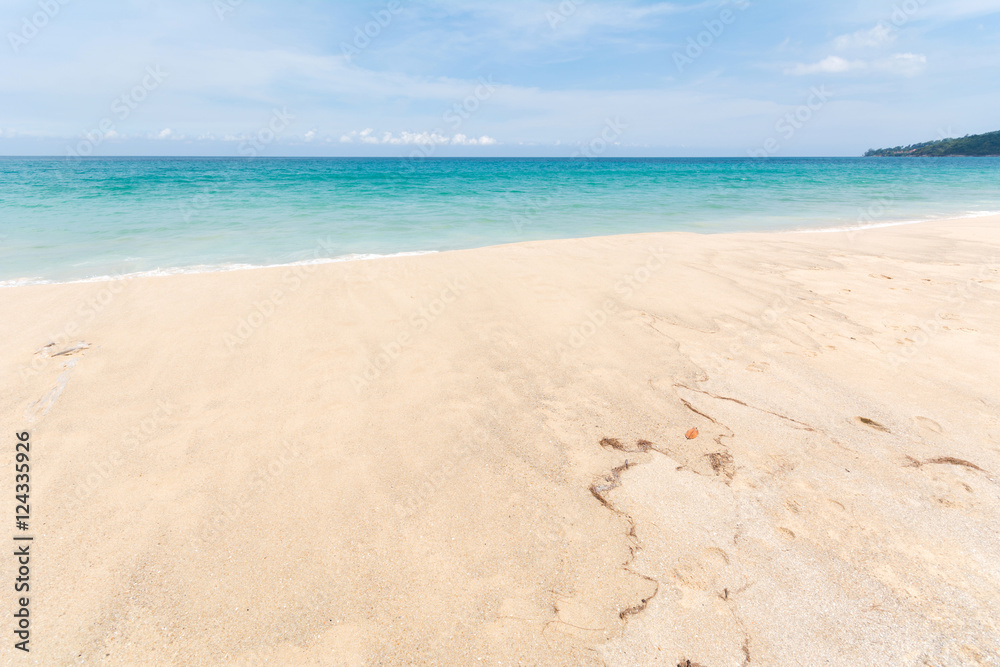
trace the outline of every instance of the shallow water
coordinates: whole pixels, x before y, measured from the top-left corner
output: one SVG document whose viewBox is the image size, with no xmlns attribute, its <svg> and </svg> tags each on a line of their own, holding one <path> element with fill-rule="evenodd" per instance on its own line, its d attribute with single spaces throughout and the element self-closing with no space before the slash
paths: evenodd
<svg viewBox="0 0 1000 667">
<path fill-rule="evenodd" d="M 861 226 L 1000 212 L 1000 158 L 886 159 L 441 159 L 15 158 L 0 158 L 0 285 L 68 281 L 123 274 L 212 270 L 478 247 L 519 241 L 657 231 L 724 232 Z"/>
</svg>

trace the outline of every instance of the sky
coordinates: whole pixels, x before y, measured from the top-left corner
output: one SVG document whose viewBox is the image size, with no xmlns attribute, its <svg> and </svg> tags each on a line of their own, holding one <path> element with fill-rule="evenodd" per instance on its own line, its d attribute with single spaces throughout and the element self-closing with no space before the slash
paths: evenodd
<svg viewBox="0 0 1000 667">
<path fill-rule="evenodd" d="M 384 0 L 368 1 L 285 0 L 0 0 L 0 155 L 435 156 L 853 156 L 873 148 L 1000 130 L 1000 0 L 749 0 L 660 2 L 643 0 Z"/>
</svg>

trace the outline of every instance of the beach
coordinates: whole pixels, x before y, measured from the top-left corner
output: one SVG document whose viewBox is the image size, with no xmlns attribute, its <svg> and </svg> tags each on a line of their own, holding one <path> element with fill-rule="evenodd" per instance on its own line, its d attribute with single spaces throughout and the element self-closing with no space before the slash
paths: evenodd
<svg viewBox="0 0 1000 667">
<path fill-rule="evenodd" d="M 0 412 L 4 425 L 4 473 L 13 512 L 15 434 L 29 434 L 31 446 L 31 654 L 0 647 L 4 662 L 133 664 L 472 665 L 1000 665 L 1000 216 L 823 233 L 652 233 L 524 243 L 372 260 L 0 289 Z M 2 562 L 5 587 L 17 577 L 13 558 Z"/>
</svg>

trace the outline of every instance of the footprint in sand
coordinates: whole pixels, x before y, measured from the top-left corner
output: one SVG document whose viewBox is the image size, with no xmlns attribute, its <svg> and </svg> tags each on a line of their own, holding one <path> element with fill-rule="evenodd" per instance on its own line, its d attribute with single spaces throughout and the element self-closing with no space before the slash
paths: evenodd
<svg viewBox="0 0 1000 667">
<path fill-rule="evenodd" d="M 855 418 L 857 422 L 875 430 L 880 431 L 886 433 L 891 433 L 890 429 L 875 421 L 864 417 L 859 416 Z"/>
<path fill-rule="evenodd" d="M 715 590 L 717 582 L 723 574 L 730 561 L 728 554 L 721 549 L 714 547 L 707 547 L 696 553 L 685 554 L 678 559 L 676 567 L 672 573 L 687 587 L 702 591 Z"/>
<path fill-rule="evenodd" d="M 981 472 L 986 472 L 982 468 L 975 464 L 968 461 L 948 456 L 931 459 L 923 462 L 923 465 L 949 465 L 967 468 Z"/>
<path fill-rule="evenodd" d="M 754 362 L 746 367 L 747 371 L 763 373 L 769 369 L 769 363 L 765 362 Z"/>
<path fill-rule="evenodd" d="M 846 508 L 844 504 L 836 500 L 827 498 L 825 502 L 832 507 L 842 512 L 846 512 Z"/>
<path fill-rule="evenodd" d="M 790 498 L 785 501 L 784 505 L 787 510 L 795 514 L 801 514 L 803 507 L 803 503 L 794 499 Z"/>
<path fill-rule="evenodd" d="M 959 475 L 949 474 L 948 470 L 959 470 L 966 469 L 974 473 L 982 473 L 992 480 L 988 472 L 972 462 L 948 456 L 939 457 L 922 461 L 907 455 L 904 467 L 918 469 L 927 474 L 929 480 L 935 485 L 936 494 L 928 496 L 930 500 L 946 508 L 961 509 L 968 507 L 967 501 L 975 497 L 975 490 Z"/>
<path fill-rule="evenodd" d="M 943 430 L 940 424 L 933 420 L 922 416 L 915 416 L 913 419 L 918 428 L 923 431 L 929 431 L 938 434 L 943 434 Z"/>
</svg>

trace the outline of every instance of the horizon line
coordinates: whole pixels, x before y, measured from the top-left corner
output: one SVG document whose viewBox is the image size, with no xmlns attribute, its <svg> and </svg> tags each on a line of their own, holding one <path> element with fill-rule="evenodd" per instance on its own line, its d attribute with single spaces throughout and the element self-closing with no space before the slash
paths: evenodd
<svg viewBox="0 0 1000 667">
<path fill-rule="evenodd" d="M 844 155 L 735 156 L 688 156 L 666 155 L 631 156 L 583 156 L 509 155 L 483 156 L 425 156 L 359 155 L 282 155 L 252 156 L 230 155 L 140 155 L 135 154 L 115 155 L 94 155 L 84 156 L 74 155 L 10 154 L 0 154 L 0 158 L 34 158 L 76 160 L 125 159 L 218 159 L 251 161 L 260 160 L 289 159 L 314 160 L 319 159 L 342 159 L 347 160 L 372 159 L 409 161 L 482 160 L 541 160 L 596 161 L 667 159 L 686 160 L 696 159 L 717 160 L 741 160 L 768 161 L 798 159 L 869 159 L 883 156 Z M 884 156 L 890 158 L 905 158 L 925 156 Z M 997 157 L 995 156 L 946 156 L 950 157 Z"/>
</svg>

